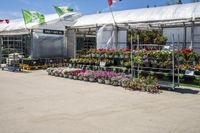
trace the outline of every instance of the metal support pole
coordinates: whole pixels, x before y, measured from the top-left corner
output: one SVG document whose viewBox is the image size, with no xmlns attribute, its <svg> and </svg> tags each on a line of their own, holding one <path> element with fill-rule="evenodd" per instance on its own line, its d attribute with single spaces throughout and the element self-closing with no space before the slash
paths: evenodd
<svg viewBox="0 0 200 133">
<path fill-rule="evenodd" d="M 34 55 L 35 57 L 36 53 L 35 51 L 36 51 L 34 46 L 33 39 L 33 30 L 31 30 L 30 33 L 30 42 L 31 46 L 30 53 L 32 59 Z"/>
<path fill-rule="evenodd" d="M 179 79 L 177 79 L 178 87 L 180 83 L 180 77 L 179 76 L 180 72 L 179 68 L 180 66 L 179 57 L 179 53 L 176 58 L 177 59 L 177 63 L 178 67 L 177 65 L 178 73 L 177 77 L 178 76 L 177 78 Z M 178 51 L 180 48 L 180 36 L 178 34 Z"/>
<path fill-rule="evenodd" d="M 184 41 L 183 48 L 186 48 L 187 46 L 187 28 L 184 22 Z M 178 45 L 180 45 L 179 43 Z"/>
<path fill-rule="evenodd" d="M 114 25 L 114 29 L 115 37 L 115 44 L 114 42 L 116 50 L 118 50 L 118 29 L 117 25 Z"/>
<path fill-rule="evenodd" d="M 134 67 L 133 60 L 133 43 L 132 30 L 131 33 L 131 72 L 132 80 L 134 76 L 135 77 L 136 76 L 132 74 L 134 74 L 133 71 Z"/>
<path fill-rule="evenodd" d="M 98 30 L 98 25 L 96 25 L 96 49 L 98 44 L 97 37 L 98 32 L 99 28 Z"/>
<path fill-rule="evenodd" d="M 191 44 L 190 48 L 193 49 L 194 43 L 194 22 L 192 22 L 191 33 Z"/>
<path fill-rule="evenodd" d="M 139 47 L 140 43 L 139 39 L 139 35 L 137 35 L 137 49 L 139 52 Z M 138 63 L 137 70 L 137 78 L 139 78 L 139 73 L 140 75 L 139 69 L 140 65 Z"/>
<path fill-rule="evenodd" d="M 174 59 L 175 53 L 174 42 L 175 38 L 173 33 L 172 38 L 172 45 L 173 49 L 172 54 L 172 79 L 173 91 L 175 88 L 175 57 Z"/>
</svg>

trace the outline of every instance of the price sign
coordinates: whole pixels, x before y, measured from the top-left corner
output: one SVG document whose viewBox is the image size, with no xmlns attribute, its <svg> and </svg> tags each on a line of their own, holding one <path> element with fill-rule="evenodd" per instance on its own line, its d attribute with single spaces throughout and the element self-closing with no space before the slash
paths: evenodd
<svg viewBox="0 0 200 133">
<path fill-rule="evenodd" d="M 194 70 L 186 70 L 185 73 L 185 75 L 190 76 L 194 76 Z"/>
<path fill-rule="evenodd" d="M 106 63 L 107 62 L 100 62 L 100 67 L 105 67 Z"/>
</svg>

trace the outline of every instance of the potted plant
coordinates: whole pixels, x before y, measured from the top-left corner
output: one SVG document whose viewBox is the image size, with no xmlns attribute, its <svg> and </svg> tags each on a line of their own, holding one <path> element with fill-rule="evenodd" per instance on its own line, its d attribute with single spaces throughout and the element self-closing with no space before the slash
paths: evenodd
<svg viewBox="0 0 200 133">
<path fill-rule="evenodd" d="M 108 52 L 108 58 L 113 58 L 113 52 Z"/>
<path fill-rule="evenodd" d="M 115 59 L 119 58 L 119 53 L 120 52 L 117 51 L 113 52 L 113 54 Z"/>
<path fill-rule="evenodd" d="M 168 39 L 166 39 L 168 38 L 162 35 L 157 35 L 154 39 L 154 43 L 157 44 L 161 45 L 165 45 Z"/>
<path fill-rule="evenodd" d="M 64 77 L 67 78 L 68 78 L 68 73 L 69 75 L 68 70 L 64 70 L 63 73 L 64 73 Z"/>
<path fill-rule="evenodd" d="M 96 78 L 94 72 L 91 71 L 89 75 L 88 73 L 88 78 L 90 82 L 95 82 L 96 80 Z"/>
<path fill-rule="evenodd" d="M 123 59 L 125 56 L 123 51 L 120 51 L 119 54 L 119 58 Z"/>
<path fill-rule="evenodd" d="M 143 60 L 141 56 L 138 56 L 134 57 L 133 61 L 135 65 L 135 66 L 144 64 Z"/>
<path fill-rule="evenodd" d="M 78 75 L 78 80 L 83 80 L 83 75 L 81 74 Z"/>
<path fill-rule="evenodd" d="M 97 71 L 95 72 L 95 76 L 97 79 L 98 83 L 102 84 L 103 82 L 104 84 L 104 79 L 106 75 L 105 73 L 107 72 L 101 71 Z"/>
<path fill-rule="evenodd" d="M 111 85 L 111 81 L 110 77 L 105 77 L 104 80 L 106 85 Z"/>
<path fill-rule="evenodd" d="M 130 57 L 130 52 L 124 52 L 124 57 L 125 59 L 129 59 Z"/>
<path fill-rule="evenodd" d="M 158 63 L 157 60 L 153 60 L 152 59 L 151 64 L 153 68 L 157 68 L 158 67 Z"/>
<path fill-rule="evenodd" d="M 172 62 L 170 61 L 166 61 L 162 62 L 160 66 L 164 68 L 171 69 L 172 67 Z"/>
<path fill-rule="evenodd" d="M 120 83 L 122 77 L 120 76 L 115 76 L 117 77 L 112 77 L 111 80 L 113 86 L 118 86 L 122 83 Z"/>
<path fill-rule="evenodd" d="M 97 79 L 98 83 L 103 84 L 104 83 L 104 79 L 99 79 L 101 78 Z"/>
<path fill-rule="evenodd" d="M 70 79 L 73 79 L 73 76 L 70 72 L 68 76 Z"/>
<path fill-rule="evenodd" d="M 77 74 L 76 76 L 75 74 L 73 77 L 74 80 L 77 80 L 78 78 Z"/>
<path fill-rule="evenodd" d="M 88 77 L 84 76 L 83 79 L 84 81 L 88 81 L 89 80 Z"/>
<path fill-rule="evenodd" d="M 126 67 L 130 67 L 129 68 L 131 67 L 131 63 L 133 62 L 130 61 L 128 61 L 124 63 L 125 68 Z"/>
<path fill-rule="evenodd" d="M 120 82 L 121 82 L 121 86 L 125 88 L 128 88 L 129 87 L 130 79 L 126 77 L 123 77 Z"/>
<path fill-rule="evenodd" d="M 144 66 L 146 67 L 150 67 L 150 62 L 148 58 L 147 58 L 145 59 L 144 60 Z"/>
</svg>

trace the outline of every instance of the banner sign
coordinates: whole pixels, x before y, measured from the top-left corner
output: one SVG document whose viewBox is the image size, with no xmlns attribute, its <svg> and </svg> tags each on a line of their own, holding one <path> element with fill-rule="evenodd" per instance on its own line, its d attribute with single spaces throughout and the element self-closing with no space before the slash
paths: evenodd
<svg viewBox="0 0 200 133">
<path fill-rule="evenodd" d="M 58 30 L 54 30 L 44 29 L 43 32 L 45 34 L 49 34 L 60 35 L 64 35 L 64 31 Z"/>
</svg>

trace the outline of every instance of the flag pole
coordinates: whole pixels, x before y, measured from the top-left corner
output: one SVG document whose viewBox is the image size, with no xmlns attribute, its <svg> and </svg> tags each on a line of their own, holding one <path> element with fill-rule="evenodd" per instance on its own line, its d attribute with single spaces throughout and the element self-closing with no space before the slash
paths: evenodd
<svg viewBox="0 0 200 133">
<path fill-rule="evenodd" d="M 115 25 L 117 28 L 117 24 L 115 20 L 114 15 L 110 4 L 109 7 L 114 23 L 113 27 L 114 29 L 114 34 L 115 32 Z M 118 40 L 118 31 L 116 27 L 116 31 L 117 33 L 115 35 L 115 47 L 117 50 Z"/>
<path fill-rule="evenodd" d="M 110 11 L 115 25 L 117 25 L 116 21 L 115 20 L 113 12 L 111 6 L 109 6 Z"/>
</svg>

